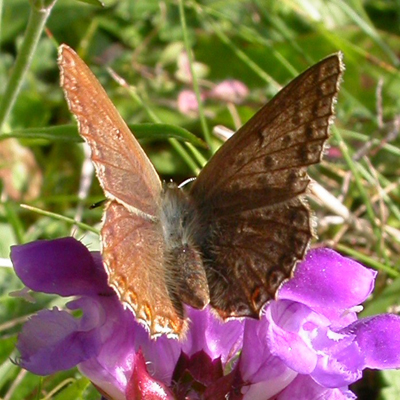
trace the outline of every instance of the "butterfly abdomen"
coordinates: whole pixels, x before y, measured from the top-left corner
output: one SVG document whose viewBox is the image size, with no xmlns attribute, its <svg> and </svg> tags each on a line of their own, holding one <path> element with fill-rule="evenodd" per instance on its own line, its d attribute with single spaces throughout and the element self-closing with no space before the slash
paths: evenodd
<svg viewBox="0 0 400 400">
<path fill-rule="evenodd" d="M 197 309 L 203 309 L 209 302 L 209 291 L 206 274 L 203 264 L 201 254 L 197 246 L 199 233 L 202 225 L 198 220 L 198 214 L 187 195 L 174 184 L 167 184 L 164 188 L 162 199 L 161 215 L 160 217 L 163 230 L 165 245 L 165 253 L 164 258 L 166 265 L 167 286 L 169 289 L 173 298 L 178 298 L 184 303 L 189 305 Z"/>
</svg>

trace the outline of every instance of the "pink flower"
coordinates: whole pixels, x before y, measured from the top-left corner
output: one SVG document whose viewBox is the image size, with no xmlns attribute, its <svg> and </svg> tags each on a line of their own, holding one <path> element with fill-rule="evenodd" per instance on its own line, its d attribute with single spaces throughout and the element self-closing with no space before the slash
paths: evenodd
<svg viewBox="0 0 400 400">
<path fill-rule="evenodd" d="M 243 83 L 237 80 L 225 80 L 218 84 L 208 93 L 208 97 L 214 98 L 222 100 L 226 102 L 240 103 L 248 96 L 249 92 L 247 86 Z"/>
<path fill-rule="evenodd" d="M 178 108 L 181 113 L 188 115 L 197 115 L 198 109 L 198 104 L 196 96 L 194 92 L 190 90 L 184 90 L 179 93 L 178 100 Z M 205 95 L 201 95 L 201 99 L 203 100 L 205 99 Z"/>
</svg>

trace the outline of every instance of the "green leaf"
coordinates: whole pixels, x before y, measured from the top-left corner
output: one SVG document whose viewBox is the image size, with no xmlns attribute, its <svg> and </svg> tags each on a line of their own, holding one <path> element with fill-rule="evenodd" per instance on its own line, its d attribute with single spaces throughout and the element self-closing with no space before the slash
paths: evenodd
<svg viewBox="0 0 400 400">
<path fill-rule="evenodd" d="M 36 207 L 30 206 L 21 203 L 21 207 L 26 209 L 37 213 L 41 215 L 47 216 L 55 219 L 61 221 L 80 227 L 81 229 L 90 231 L 94 233 L 98 234 L 98 230 L 97 229 L 90 226 L 81 222 L 76 221 L 73 219 L 59 214 L 53 213 L 49 211 L 43 210 Z"/>
<path fill-rule="evenodd" d="M 82 142 L 83 140 L 79 135 L 76 125 L 60 125 L 56 126 L 35 128 L 31 128 L 15 130 L 11 132 L 0 135 L 0 141 L 6 139 L 10 138 L 27 139 L 42 139 L 50 141 L 77 142 Z"/>
<path fill-rule="evenodd" d="M 174 125 L 166 124 L 142 123 L 144 124 L 130 124 L 129 127 L 137 139 L 162 140 L 169 138 L 174 138 L 181 141 L 188 142 L 199 147 L 208 148 L 205 142 L 185 129 Z M 78 133 L 77 125 L 59 125 L 57 126 L 38 128 L 30 128 L 12 131 L 12 132 L 0 135 L 0 141 L 10 138 L 29 139 L 43 139 L 51 141 L 76 142 L 82 142 L 83 140 Z"/>
<path fill-rule="evenodd" d="M 173 125 L 158 123 L 144 123 L 142 124 L 130 124 L 129 127 L 134 134 L 137 139 L 145 139 L 164 140 L 167 138 L 174 138 L 178 140 L 188 142 L 200 147 L 207 148 L 207 146 L 205 142 L 188 131 L 186 129 Z"/>
<path fill-rule="evenodd" d="M 102 7 L 104 7 L 105 6 L 103 2 L 99 0 L 77 0 L 80 2 L 88 4 L 97 6 Z"/>
</svg>

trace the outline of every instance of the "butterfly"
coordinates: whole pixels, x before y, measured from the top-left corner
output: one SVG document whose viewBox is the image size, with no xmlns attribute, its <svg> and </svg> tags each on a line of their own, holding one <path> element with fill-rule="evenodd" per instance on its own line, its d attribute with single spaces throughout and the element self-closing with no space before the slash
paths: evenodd
<svg viewBox="0 0 400 400">
<path fill-rule="evenodd" d="M 80 135 L 89 144 L 98 179 L 107 199 L 101 232 L 102 256 L 112 286 L 124 304 L 132 310 L 137 320 L 147 328 L 153 339 L 163 334 L 175 338 L 183 338 L 188 327 L 184 304 L 202 310 L 208 305 L 223 319 L 246 317 L 259 318 L 264 305 L 275 296 L 281 284 L 292 276 L 296 263 L 304 258 L 313 234 L 311 211 L 303 199 L 310 180 L 306 171 L 308 166 L 319 162 L 327 139 L 344 66 L 341 52 L 331 55 L 305 71 L 286 86 L 231 137 L 213 156 L 187 191 L 171 183 L 163 184 L 150 161 L 90 69 L 72 49 L 65 44 L 60 46 L 58 60 L 61 73 L 61 83 L 70 109 L 78 121 Z"/>
</svg>

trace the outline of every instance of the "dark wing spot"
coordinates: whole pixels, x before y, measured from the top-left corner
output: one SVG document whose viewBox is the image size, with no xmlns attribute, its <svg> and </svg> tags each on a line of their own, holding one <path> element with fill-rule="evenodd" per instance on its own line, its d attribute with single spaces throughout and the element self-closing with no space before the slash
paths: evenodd
<svg viewBox="0 0 400 400">
<path fill-rule="evenodd" d="M 266 156 L 264 160 L 264 164 L 267 169 L 272 167 L 274 165 L 274 161 L 273 157 L 268 155 L 269 156 Z"/>
</svg>

